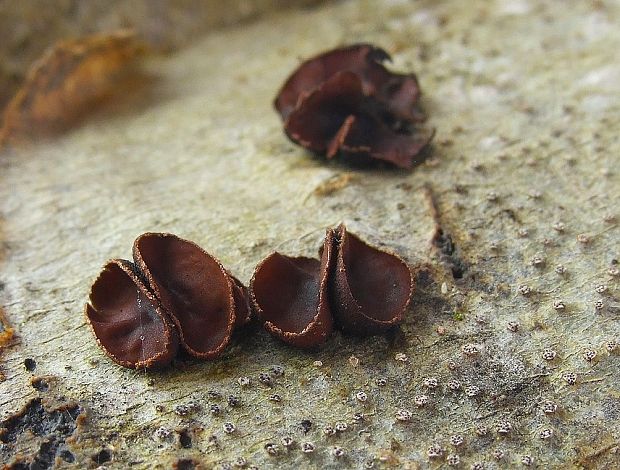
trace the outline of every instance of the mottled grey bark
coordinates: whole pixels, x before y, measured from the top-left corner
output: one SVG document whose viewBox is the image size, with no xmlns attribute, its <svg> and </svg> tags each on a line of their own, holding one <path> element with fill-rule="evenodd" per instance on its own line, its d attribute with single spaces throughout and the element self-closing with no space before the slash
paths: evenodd
<svg viewBox="0 0 620 470">
<path fill-rule="evenodd" d="M 116 112 L 112 109 L 56 141 L 3 155 L 0 192 L 0 303 L 17 337 L 1 356 L 0 408 L 4 419 L 30 403 L 30 422 L 58 423 L 38 438 L 13 426 L 14 439 L 0 449 L 4 461 L 40 453 L 41 442 L 54 433 L 66 442 L 54 450 L 60 468 L 104 465 L 111 468 L 168 468 L 181 457 L 222 469 L 240 457 L 263 468 L 437 468 L 446 464 L 448 455 L 458 455 L 463 469 L 480 461 L 487 468 L 521 467 L 527 455 L 538 468 L 613 468 L 620 465 L 620 355 L 611 342 L 619 340 L 618 224 L 620 131 L 619 5 L 615 2 L 387 2 L 346 1 L 317 9 L 272 15 L 250 25 L 214 33 L 149 68 L 160 77 L 147 99 L 135 95 Z M 222 358 L 212 362 L 186 362 L 165 372 L 147 373 L 120 368 L 102 355 L 81 314 L 91 284 L 106 258 L 129 257 L 132 240 L 143 231 L 169 231 L 198 242 L 247 283 L 257 262 L 275 249 L 288 254 L 315 255 L 326 228 L 342 221 L 365 239 L 391 248 L 421 270 L 414 298 L 402 329 L 384 337 L 360 339 L 335 335 L 321 351 L 303 352 L 284 346 L 260 331 L 238 336 Z M 393 69 L 417 72 L 424 92 L 423 104 L 437 133 L 431 160 L 412 171 L 356 170 L 311 156 L 285 139 L 271 102 L 277 89 L 301 57 L 354 40 L 377 43 L 394 55 Z M 83 409 L 85 418 L 76 432 L 58 422 L 61 411 L 73 418 Z M 347 422 L 347 429 L 328 436 L 324 428 Z M 263 371 L 274 375 L 272 388 L 257 380 Z M 279 441 L 288 435 L 298 443 L 287 451 Z M 263 447 L 276 442 L 281 453 L 271 457 Z M 395 419 L 402 409 L 413 413 L 409 423 Z M 429 446 L 441 446 L 442 456 L 429 458 Z M 315 453 L 300 452 L 303 442 L 315 443 Z M 32 373 L 23 367 L 26 357 L 37 361 Z M 61 459 L 66 449 L 76 458 L 72 465 Z M 238 377 L 251 377 L 251 386 L 240 387 Z M 230 394 L 241 400 L 235 408 L 226 403 Z M 269 370 L 274 364 L 284 367 L 283 377 Z M 236 432 L 224 433 L 225 422 L 234 423 Z M 345 449 L 344 458 L 332 455 L 335 446 Z M 464 437 L 461 445 L 450 444 L 455 435 Z M 362 390 L 368 395 L 364 403 L 355 397 Z M 43 408 L 30 400 L 44 396 Z"/>
</svg>

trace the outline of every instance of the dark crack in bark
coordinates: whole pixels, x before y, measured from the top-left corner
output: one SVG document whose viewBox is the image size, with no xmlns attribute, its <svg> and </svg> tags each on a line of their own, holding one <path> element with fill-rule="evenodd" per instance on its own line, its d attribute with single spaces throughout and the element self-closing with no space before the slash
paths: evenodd
<svg viewBox="0 0 620 470">
<path fill-rule="evenodd" d="M 431 242 L 437 253 L 439 259 L 450 271 L 454 280 L 462 279 L 465 275 L 468 267 L 465 261 L 460 257 L 460 253 L 455 243 L 451 234 L 446 231 L 443 225 L 439 208 L 435 195 L 431 187 L 426 185 L 423 189 L 431 211 L 431 215 L 435 223 L 435 227 Z"/>
<path fill-rule="evenodd" d="M 12 415 L 0 423 L 0 442 L 3 444 L 0 449 L 0 458 L 7 463 L 14 459 L 5 468 L 14 470 L 23 469 L 44 469 L 53 468 L 57 454 L 66 461 L 59 452 L 66 454 L 63 448 L 67 439 L 73 434 L 77 427 L 81 416 L 85 416 L 82 408 L 77 403 L 68 403 L 49 410 L 45 408 L 41 399 L 37 398 L 30 401 L 21 411 Z M 30 455 L 22 455 L 17 447 L 18 442 L 24 433 L 29 433 L 40 439 L 38 451 Z"/>
</svg>

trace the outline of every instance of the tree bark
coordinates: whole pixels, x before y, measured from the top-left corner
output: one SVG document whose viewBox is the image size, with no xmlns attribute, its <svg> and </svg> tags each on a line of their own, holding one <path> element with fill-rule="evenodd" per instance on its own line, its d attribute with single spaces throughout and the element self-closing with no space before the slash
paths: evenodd
<svg viewBox="0 0 620 470">
<path fill-rule="evenodd" d="M 291 10 L 193 39 L 191 46 L 147 65 L 157 81 L 55 140 L 23 146 L 0 155 L 0 304 L 15 335 L 1 354 L 2 464 L 49 462 L 61 468 L 193 468 L 224 468 L 241 458 L 262 468 L 432 468 L 457 454 L 463 467 L 479 463 L 499 469 L 531 460 L 541 468 L 612 468 L 617 465 L 620 434 L 619 359 L 619 268 L 618 203 L 620 196 L 619 153 L 620 6 L 613 2 L 507 1 L 491 2 L 395 2 L 343 1 L 307 10 Z M 162 372 L 131 371 L 113 364 L 99 348 L 82 315 L 89 289 L 107 258 L 130 258 L 133 239 L 145 231 L 171 232 L 200 244 L 247 284 L 257 263 L 274 250 L 294 256 L 315 256 L 326 229 L 342 221 L 364 239 L 397 252 L 419 272 L 414 297 L 401 329 L 366 340 L 335 334 L 321 350 L 304 352 L 283 345 L 255 326 L 241 332 L 221 358 L 210 362 L 183 360 Z M 328 48 L 358 41 L 377 43 L 393 55 L 393 70 L 418 74 L 429 125 L 437 130 L 429 161 L 409 172 L 384 168 L 357 169 L 310 155 L 287 140 L 271 103 L 280 85 L 300 60 Z M 257 379 L 275 364 L 285 368 L 269 388 Z M 344 421 L 348 429 L 328 436 L 323 429 Z M 409 423 L 395 419 L 400 409 L 413 412 Z M 303 442 L 315 443 L 314 454 L 300 451 Z M 291 436 L 298 444 L 287 450 L 280 441 Z M 280 446 L 277 456 L 265 451 L 268 442 Z M 432 445 L 441 446 L 441 457 L 428 457 Z M 252 384 L 241 388 L 237 378 L 248 376 Z M 344 448 L 345 457 L 334 457 L 333 447 Z M 230 395 L 240 398 L 238 407 L 227 404 Z M 236 426 L 230 435 L 222 429 L 228 421 Z M 355 398 L 360 390 L 369 396 L 364 403 Z M 475 344 L 480 354 L 466 355 Z"/>
</svg>

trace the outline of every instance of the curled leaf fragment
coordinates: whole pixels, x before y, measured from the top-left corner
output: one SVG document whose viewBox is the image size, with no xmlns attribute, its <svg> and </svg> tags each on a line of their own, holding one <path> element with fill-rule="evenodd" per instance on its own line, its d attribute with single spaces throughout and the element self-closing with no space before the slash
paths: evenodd
<svg viewBox="0 0 620 470">
<path fill-rule="evenodd" d="M 90 294 L 90 302 L 86 304 L 85 313 L 89 324 L 99 344 L 109 357 L 122 366 L 139 369 L 167 366 L 178 352 L 178 335 L 169 321 L 167 315 L 157 300 L 140 279 L 133 264 L 124 260 L 112 260 L 107 263 L 92 287 Z"/>
<path fill-rule="evenodd" d="M 97 34 L 76 39 L 60 41 L 45 52 L 43 56 L 32 65 L 26 76 L 25 82 L 5 108 L 2 127 L 0 129 L 0 143 L 13 142 L 21 138 L 52 134 L 64 130 L 70 126 L 96 103 L 110 95 L 125 76 L 131 65 L 145 51 L 145 47 L 132 30 L 119 30 L 105 34 Z"/>
<path fill-rule="evenodd" d="M 368 44 L 356 44 L 326 52 L 302 63 L 287 80 L 279 92 L 274 104 L 284 122 L 284 129 L 289 138 L 300 145 L 316 153 L 325 154 L 329 159 L 339 153 L 347 158 L 382 160 L 401 168 L 410 168 L 420 160 L 419 153 L 428 145 L 435 131 L 415 127 L 425 118 L 417 106 L 421 91 L 415 74 L 399 74 L 388 71 L 382 64 L 391 57 L 383 50 Z"/>
</svg>

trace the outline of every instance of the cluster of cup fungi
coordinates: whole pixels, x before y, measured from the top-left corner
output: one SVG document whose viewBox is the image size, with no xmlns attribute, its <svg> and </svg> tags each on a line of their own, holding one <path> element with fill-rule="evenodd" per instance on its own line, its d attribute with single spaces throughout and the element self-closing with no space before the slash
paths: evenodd
<svg viewBox="0 0 620 470">
<path fill-rule="evenodd" d="M 403 169 L 410 169 L 423 158 L 423 150 L 427 147 L 434 135 L 434 131 L 420 126 L 425 118 L 419 106 L 420 88 L 415 74 L 400 74 L 389 71 L 382 63 L 392 59 L 385 50 L 369 44 L 356 44 L 325 52 L 302 63 L 285 82 L 277 96 L 274 105 L 283 120 L 285 133 L 294 142 L 313 152 L 331 159 L 337 155 L 352 163 L 367 162 L 384 162 Z"/>
<path fill-rule="evenodd" d="M 93 284 L 85 311 L 88 322 L 99 344 L 109 357 L 122 366 L 139 369 L 159 368 L 169 365 L 181 348 L 188 354 L 198 359 L 213 359 L 219 356 L 230 342 L 234 330 L 248 323 L 254 315 L 270 334 L 291 345 L 303 348 L 312 348 L 323 344 L 337 326 L 343 333 L 363 336 L 381 333 L 400 323 L 409 304 L 413 288 L 412 274 L 408 265 L 396 255 L 369 245 L 341 225 L 334 229 L 328 229 L 317 259 L 305 257 L 291 257 L 275 252 L 260 262 L 255 271 L 248 289 L 225 269 L 219 261 L 193 242 L 165 233 L 144 233 L 136 239 L 133 246 L 133 261 L 118 259 L 109 261 Z"/>
<path fill-rule="evenodd" d="M 328 230 L 318 259 L 288 256 L 274 252 L 257 265 L 248 289 L 215 258 L 193 242 L 165 233 L 144 233 L 133 244 L 133 261 L 117 259 L 109 261 L 93 285 L 85 311 L 87 320 L 99 344 L 110 358 L 122 366 L 139 369 L 162 367 L 171 363 L 181 348 L 189 355 L 199 359 L 217 358 L 230 342 L 234 330 L 257 318 L 269 333 L 292 346 L 310 349 L 325 342 L 336 327 L 346 334 L 363 335 L 379 334 L 400 323 L 410 301 L 413 289 L 412 274 L 406 263 L 397 256 L 367 244 L 342 225 Z M 415 74 L 394 74 L 382 64 L 391 58 L 384 50 L 369 44 L 355 44 L 325 52 L 302 63 L 287 79 L 276 97 L 274 104 L 283 121 L 286 135 L 294 142 L 329 159 L 339 155 L 346 160 L 386 162 L 396 167 L 408 169 L 418 162 L 420 153 L 429 143 L 435 133 L 419 126 L 424 117 L 418 106 L 420 88 Z"/>
</svg>

